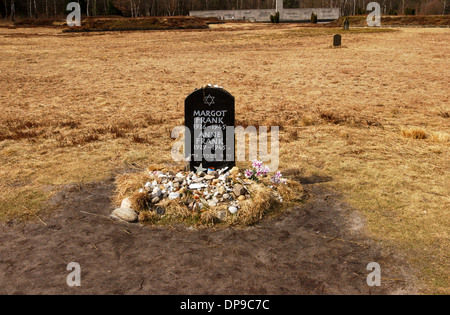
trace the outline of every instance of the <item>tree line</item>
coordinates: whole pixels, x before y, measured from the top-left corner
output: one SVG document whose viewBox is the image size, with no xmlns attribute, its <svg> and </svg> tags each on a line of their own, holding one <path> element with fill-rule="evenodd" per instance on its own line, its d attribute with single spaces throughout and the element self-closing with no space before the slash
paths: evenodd
<svg viewBox="0 0 450 315">
<path fill-rule="evenodd" d="M 66 8 L 69 2 L 79 2 L 84 16 L 113 15 L 120 15 L 130 17 L 157 16 L 169 16 L 188 15 L 189 11 L 200 10 L 264 9 L 275 9 L 275 0 L 0 0 L 0 12 L 3 19 L 15 20 L 19 18 L 59 18 L 67 15 Z M 284 8 L 330 8 L 339 7 L 343 16 L 349 15 L 366 14 L 366 7 L 369 2 L 376 1 L 381 5 L 383 13 L 391 15 L 402 14 L 440 15 L 449 13 L 448 0 L 284 0 Z"/>
</svg>

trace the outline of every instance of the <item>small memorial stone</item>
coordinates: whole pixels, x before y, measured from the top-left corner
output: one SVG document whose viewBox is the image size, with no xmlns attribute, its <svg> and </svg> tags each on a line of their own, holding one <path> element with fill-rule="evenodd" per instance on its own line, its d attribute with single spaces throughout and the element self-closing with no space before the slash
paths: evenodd
<svg viewBox="0 0 450 315">
<path fill-rule="evenodd" d="M 336 34 L 335 36 L 334 34 L 333 46 L 336 47 L 340 47 L 342 43 L 342 36 L 340 34 Z"/>
<path fill-rule="evenodd" d="M 343 29 L 345 30 L 349 30 L 350 24 L 349 20 L 347 19 L 345 19 L 344 22 Z"/>
</svg>

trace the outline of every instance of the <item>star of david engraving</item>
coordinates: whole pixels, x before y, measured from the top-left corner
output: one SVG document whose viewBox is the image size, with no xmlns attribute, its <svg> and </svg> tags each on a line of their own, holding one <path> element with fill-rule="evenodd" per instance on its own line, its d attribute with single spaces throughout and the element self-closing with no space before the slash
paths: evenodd
<svg viewBox="0 0 450 315">
<path fill-rule="evenodd" d="M 209 94 L 208 96 L 204 97 L 204 103 L 210 106 L 214 104 L 215 104 L 215 97 L 214 97 Z"/>
<path fill-rule="evenodd" d="M 205 167 L 204 169 L 202 163 L 201 162 L 200 166 L 196 167 L 193 167 L 196 169 L 198 173 L 207 171 L 207 170 Z"/>
</svg>

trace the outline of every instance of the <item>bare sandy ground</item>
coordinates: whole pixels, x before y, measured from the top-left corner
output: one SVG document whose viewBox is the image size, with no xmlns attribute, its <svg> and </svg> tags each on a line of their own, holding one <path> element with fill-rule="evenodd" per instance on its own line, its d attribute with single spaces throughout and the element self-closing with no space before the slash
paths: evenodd
<svg viewBox="0 0 450 315">
<path fill-rule="evenodd" d="M 414 281 L 403 258 L 382 246 L 368 239 L 363 230 L 364 224 L 361 218 L 335 195 L 314 184 L 306 185 L 312 196 L 309 202 L 293 209 L 281 218 L 268 220 L 261 225 L 253 228 L 216 230 L 156 229 L 112 221 L 108 216 L 112 208 L 110 198 L 112 182 L 70 188 L 53 200 L 61 206 L 57 215 L 35 224 L 9 227 L 5 225 L 0 226 L 1 237 L 0 242 L 0 294 L 237 294 L 404 294 L 416 292 Z M 78 262 L 81 266 L 81 287 L 69 288 L 66 283 L 66 265 L 71 262 Z M 382 267 L 382 287 L 371 287 L 367 285 L 366 278 L 369 273 L 365 268 L 369 262 L 378 262 Z M 304 183 L 321 181 L 314 179 L 304 179 Z"/>
</svg>

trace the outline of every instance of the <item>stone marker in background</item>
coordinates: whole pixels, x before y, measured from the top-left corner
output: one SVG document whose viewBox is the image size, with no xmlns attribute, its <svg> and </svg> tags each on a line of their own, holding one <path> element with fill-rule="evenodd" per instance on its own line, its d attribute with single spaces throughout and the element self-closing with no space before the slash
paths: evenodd
<svg viewBox="0 0 450 315">
<path fill-rule="evenodd" d="M 342 36 L 340 34 L 336 34 L 335 36 L 334 34 L 333 46 L 336 47 L 340 47 L 342 43 Z"/>
<path fill-rule="evenodd" d="M 344 23 L 343 29 L 345 30 L 349 30 L 350 24 L 348 19 L 346 19 L 345 18 Z"/>
<path fill-rule="evenodd" d="M 190 136 L 185 135 L 185 150 L 186 158 L 190 158 L 190 170 L 196 172 L 202 171 L 206 172 L 208 168 L 213 168 L 217 170 L 226 167 L 230 167 L 230 169 L 235 166 L 235 135 L 234 131 L 235 119 L 235 98 L 221 87 L 209 85 L 197 90 L 196 90 L 185 99 L 185 126 L 190 130 Z"/>
</svg>

